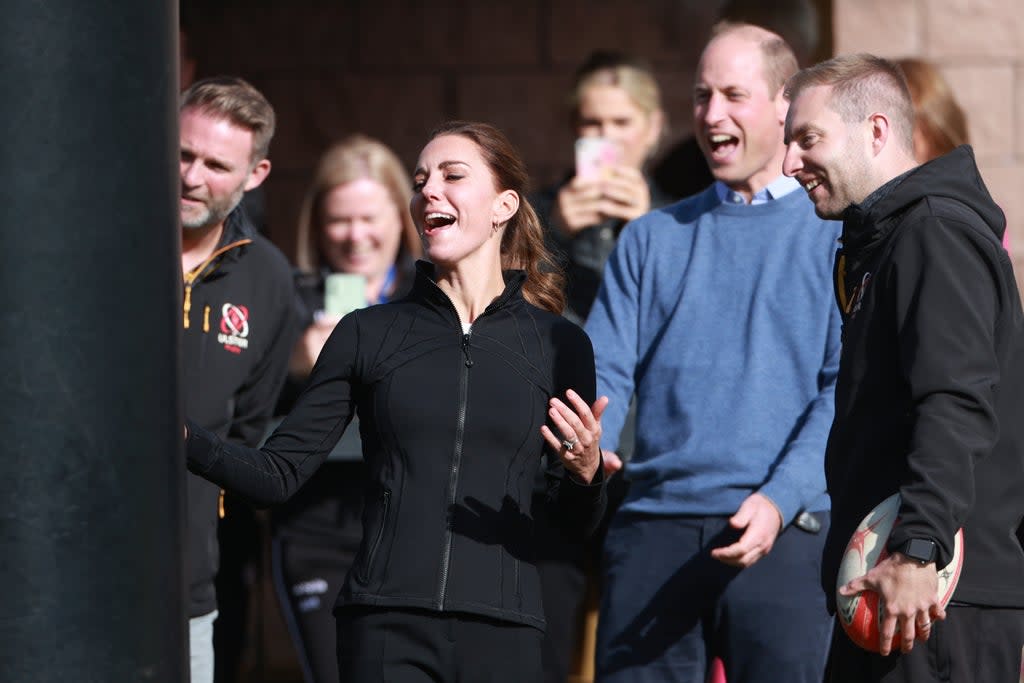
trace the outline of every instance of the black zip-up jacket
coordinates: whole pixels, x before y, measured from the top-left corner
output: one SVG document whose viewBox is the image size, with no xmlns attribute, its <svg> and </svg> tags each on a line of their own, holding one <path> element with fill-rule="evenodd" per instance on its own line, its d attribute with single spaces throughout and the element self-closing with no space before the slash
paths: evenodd
<svg viewBox="0 0 1024 683">
<path fill-rule="evenodd" d="M 295 295 L 291 269 L 285 257 L 249 223 L 239 208 L 228 216 L 221 241 L 211 258 L 184 276 L 182 363 L 185 414 L 199 425 L 225 438 L 249 445 L 257 445 L 264 434 L 286 374 L 289 356 L 298 332 Z M 216 608 L 214 581 L 218 566 L 217 530 L 219 487 L 189 473 L 187 483 L 189 617 L 207 614 Z"/>
<path fill-rule="evenodd" d="M 588 337 L 576 324 L 529 304 L 522 295 L 523 272 L 506 272 L 506 287 L 465 334 L 453 304 L 433 280 L 433 266 L 420 261 L 412 291 L 403 299 L 353 312 L 343 318 L 327 342 L 293 411 L 259 451 L 226 443 L 189 424 L 187 455 L 190 469 L 261 504 L 285 501 L 321 464 L 357 411 L 368 477 L 364 494 L 363 543 L 336 606 L 361 605 L 469 613 L 544 628 L 539 576 L 534 565 L 534 536 L 531 491 L 545 445 L 539 429 L 547 421 L 548 401 L 572 388 L 591 404 L 596 390 L 593 351 Z M 560 467 L 551 477 L 550 502 L 562 523 L 585 534 L 598 523 L 606 500 L 601 472 L 590 486 L 579 484 Z"/>
<path fill-rule="evenodd" d="M 843 346 L 836 395 L 836 414 L 826 454 L 826 479 L 832 499 L 832 522 L 824 553 L 822 582 L 833 611 L 838 565 L 851 534 L 870 509 L 897 490 L 902 496 L 900 519 L 889 539 L 889 551 L 898 550 L 908 539 L 921 538 L 938 542 L 940 568 L 949 561 L 956 529 L 964 527 L 964 569 L 953 600 L 978 605 L 1024 607 L 1024 552 L 1014 533 L 1024 516 L 1024 319 L 1009 257 L 1000 242 L 1006 221 L 982 182 L 970 148 L 965 146 L 892 180 L 844 215 L 843 246 L 836 261 L 836 296 L 844 314 Z"/>
</svg>

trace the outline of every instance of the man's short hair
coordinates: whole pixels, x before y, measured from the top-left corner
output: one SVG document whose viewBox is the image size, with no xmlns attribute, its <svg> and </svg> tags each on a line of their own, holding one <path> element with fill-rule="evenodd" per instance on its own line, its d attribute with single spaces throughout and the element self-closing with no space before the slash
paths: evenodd
<svg viewBox="0 0 1024 683">
<path fill-rule="evenodd" d="M 798 64 L 795 54 L 788 44 L 778 35 L 762 27 L 742 22 L 720 21 L 713 27 L 710 42 L 724 36 L 736 34 L 757 44 L 762 54 L 764 78 L 773 97 L 782 88 L 790 77 L 798 71 Z"/>
<path fill-rule="evenodd" d="M 276 120 L 273 108 L 264 96 L 254 87 L 243 79 L 235 77 L 213 77 L 198 81 L 190 86 L 181 96 L 179 111 L 194 108 L 211 116 L 228 120 L 234 125 L 251 131 L 253 138 L 253 145 L 251 163 L 255 163 L 267 157 L 269 152 L 269 146 L 275 130 Z"/>
<path fill-rule="evenodd" d="M 827 86 L 832 88 L 828 104 L 847 124 L 862 121 L 875 112 L 885 113 L 889 117 L 896 139 L 905 150 L 913 153 L 913 136 L 914 114 L 912 101 L 903 72 L 897 64 L 880 57 L 865 53 L 835 57 L 800 71 L 786 83 L 785 96 L 792 103 L 804 89 L 820 86 Z"/>
</svg>

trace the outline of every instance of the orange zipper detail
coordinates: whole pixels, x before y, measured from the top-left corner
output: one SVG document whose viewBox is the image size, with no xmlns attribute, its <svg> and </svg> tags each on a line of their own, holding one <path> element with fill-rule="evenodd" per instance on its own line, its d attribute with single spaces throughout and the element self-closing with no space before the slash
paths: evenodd
<svg viewBox="0 0 1024 683">
<path fill-rule="evenodd" d="M 189 317 L 191 306 L 191 291 L 192 287 L 206 268 L 218 257 L 224 253 L 234 248 L 246 245 L 252 243 L 251 239 L 246 238 L 232 243 L 218 249 L 211 254 L 207 259 L 184 275 L 184 282 L 185 290 L 183 310 L 183 325 L 184 329 L 190 329 L 190 324 Z M 208 330 L 208 324 L 204 324 L 204 332 Z"/>
</svg>

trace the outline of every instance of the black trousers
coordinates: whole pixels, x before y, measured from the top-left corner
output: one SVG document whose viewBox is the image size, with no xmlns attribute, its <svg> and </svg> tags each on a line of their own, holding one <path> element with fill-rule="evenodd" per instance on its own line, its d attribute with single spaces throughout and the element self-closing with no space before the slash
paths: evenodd
<svg viewBox="0 0 1024 683">
<path fill-rule="evenodd" d="M 542 680 L 541 648 L 543 632 L 533 627 L 462 614 L 376 608 L 346 607 L 336 611 L 337 623 L 338 664 L 341 680 L 347 683 L 528 683 Z"/>
<path fill-rule="evenodd" d="M 1024 645 L 1024 610 L 983 607 L 954 604 L 947 608 L 947 619 L 934 623 L 929 641 L 916 642 L 910 653 L 894 653 L 886 657 L 863 650 L 850 641 L 840 626 L 835 626 L 829 665 L 831 675 L 828 680 L 833 683 L 1018 683 L 1022 672 L 1022 649 Z"/>
<path fill-rule="evenodd" d="M 271 556 L 274 584 L 284 620 L 290 632 L 306 683 L 338 683 L 335 619 L 332 613 L 335 600 L 356 557 L 361 537 L 362 486 L 365 465 L 361 462 L 328 461 L 289 502 L 272 512 L 273 531 Z"/>
</svg>

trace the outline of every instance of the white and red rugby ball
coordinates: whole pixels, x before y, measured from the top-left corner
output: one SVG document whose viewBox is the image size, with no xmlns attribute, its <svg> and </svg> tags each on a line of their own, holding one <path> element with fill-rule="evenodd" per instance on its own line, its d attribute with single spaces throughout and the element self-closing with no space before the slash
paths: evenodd
<svg viewBox="0 0 1024 683">
<path fill-rule="evenodd" d="M 838 593 L 838 588 L 865 574 L 889 555 L 886 546 L 890 533 L 897 522 L 901 496 L 897 493 L 884 500 L 869 513 L 857 528 L 846 547 L 839 569 L 837 584 L 837 614 L 840 624 L 851 640 L 863 649 L 874 652 L 879 652 L 880 613 L 878 608 L 879 596 L 873 591 L 863 591 L 852 596 L 844 596 Z M 961 573 L 963 562 L 963 529 L 956 532 L 952 559 L 946 567 L 938 569 L 938 593 L 943 609 L 947 606 L 954 592 Z M 893 649 L 899 649 L 898 629 L 894 637 Z"/>
</svg>

